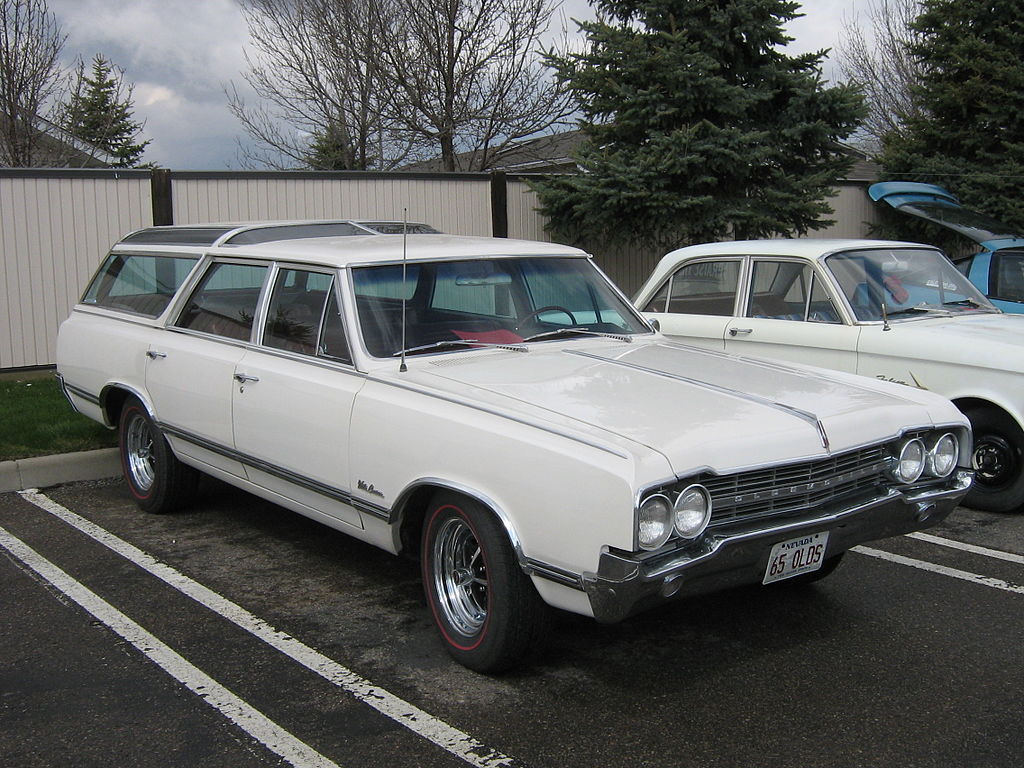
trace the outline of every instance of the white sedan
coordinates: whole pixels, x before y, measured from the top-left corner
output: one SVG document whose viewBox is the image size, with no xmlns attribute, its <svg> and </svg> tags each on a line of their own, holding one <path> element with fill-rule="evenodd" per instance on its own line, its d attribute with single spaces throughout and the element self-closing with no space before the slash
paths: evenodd
<svg viewBox="0 0 1024 768">
<path fill-rule="evenodd" d="M 634 303 L 669 336 L 705 347 L 773 360 L 801 362 L 859 374 L 941 394 L 951 399 L 969 418 L 975 435 L 971 462 L 977 477 L 966 504 L 993 511 L 1018 511 L 1024 502 L 1024 316 L 1003 315 L 936 249 L 922 244 L 864 240 L 779 239 L 766 241 L 724 242 L 685 247 L 665 255 L 637 296 Z"/>
</svg>

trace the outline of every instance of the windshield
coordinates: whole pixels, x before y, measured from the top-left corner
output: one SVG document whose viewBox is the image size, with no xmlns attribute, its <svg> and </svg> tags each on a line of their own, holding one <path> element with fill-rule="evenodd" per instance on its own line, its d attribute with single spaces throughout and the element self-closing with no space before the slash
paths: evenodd
<svg viewBox="0 0 1024 768">
<path fill-rule="evenodd" d="M 365 347 L 374 357 L 390 357 L 402 352 L 434 352 L 492 344 L 510 345 L 582 335 L 604 334 L 625 335 L 650 332 L 633 308 L 618 295 L 588 259 L 576 257 L 521 257 L 441 262 L 415 262 L 353 269 L 355 302 Z"/>
<path fill-rule="evenodd" d="M 883 320 L 883 304 L 886 317 L 920 314 L 934 311 L 955 312 L 999 311 L 939 252 L 931 249 L 895 248 L 860 250 L 832 255 L 826 259 L 826 265 L 836 279 L 856 318 L 863 321 Z"/>
</svg>

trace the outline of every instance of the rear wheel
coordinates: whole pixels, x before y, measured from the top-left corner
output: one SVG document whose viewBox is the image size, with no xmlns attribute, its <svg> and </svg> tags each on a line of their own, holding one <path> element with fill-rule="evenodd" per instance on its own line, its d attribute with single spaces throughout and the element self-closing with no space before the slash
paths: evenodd
<svg viewBox="0 0 1024 768">
<path fill-rule="evenodd" d="M 971 423 L 974 438 L 971 465 L 975 472 L 975 480 L 970 491 L 964 501 L 965 505 L 976 509 L 997 512 L 1015 512 L 1024 507 L 1024 431 L 1009 415 L 991 408 L 966 409 L 965 414 Z"/>
<path fill-rule="evenodd" d="M 169 512 L 188 503 L 193 497 L 198 479 L 198 471 L 183 464 L 175 457 L 166 440 L 138 398 L 131 396 L 124 402 L 119 423 L 119 444 L 123 471 L 130 491 L 139 507 L 148 512 L 157 513 Z"/>
<path fill-rule="evenodd" d="M 451 493 L 440 493 L 433 499 L 423 531 L 421 556 L 424 586 L 428 603 L 445 646 L 451 656 L 466 667 L 481 672 L 494 673 L 510 668 L 538 646 L 546 629 L 547 610 L 526 574 L 521 569 L 505 532 L 489 510 L 473 500 Z"/>
</svg>

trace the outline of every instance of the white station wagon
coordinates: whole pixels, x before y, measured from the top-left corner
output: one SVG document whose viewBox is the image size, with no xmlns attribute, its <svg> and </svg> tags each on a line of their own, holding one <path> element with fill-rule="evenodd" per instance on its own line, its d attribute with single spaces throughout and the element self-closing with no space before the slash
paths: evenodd
<svg viewBox="0 0 1024 768">
<path fill-rule="evenodd" d="M 508 668 L 534 647 L 543 632 L 548 605 L 611 622 L 672 598 L 743 584 L 814 580 L 828 574 L 852 545 L 934 525 L 946 517 L 970 487 L 968 422 L 947 400 L 929 392 L 787 364 L 754 362 L 670 342 L 655 331 L 580 250 L 554 244 L 428 234 L 381 234 L 395 229 L 340 221 L 152 228 L 133 233 L 117 243 L 59 333 L 58 368 L 65 392 L 76 409 L 118 430 L 127 485 L 142 509 L 158 513 L 188 503 L 200 471 L 212 475 L 391 552 L 419 556 L 428 603 L 447 651 L 467 667 L 488 672 Z"/>
<path fill-rule="evenodd" d="M 636 297 L 636 305 L 670 337 L 726 352 L 810 364 L 869 376 L 936 392 L 949 398 L 969 417 L 975 438 L 970 462 L 976 479 L 965 503 L 979 509 L 1006 512 L 1024 509 L 1024 316 L 1002 314 L 935 247 L 913 243 L 863 240 L 780 240 L 713 243 L 682 248 L 665 256 Z"/>
</svg>

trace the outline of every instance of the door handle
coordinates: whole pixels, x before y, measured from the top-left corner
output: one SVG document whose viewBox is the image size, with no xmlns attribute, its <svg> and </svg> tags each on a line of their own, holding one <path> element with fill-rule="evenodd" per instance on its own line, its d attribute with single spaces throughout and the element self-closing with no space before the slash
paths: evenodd
<svg viewBox="0 0 1024 768">
<path fill-rule="evenodd" d="M 747 335 L 752 333 L 753 329 L 751 328 L 730 328 L 729 331 L 730 335 L 734 337 L 741 335 Z"/>
<path fill-rule="evenodd" d="M 144 354 L 151 359 L 165 358 L 167 357 L 166 353 L 161 352 L 150 349 Z"/>
<path fill-rule="evenodd" d="M 243 384 L 249 382 L 258 382 L 260 378 L 242 373 L 234 373 L 234 379 Z"/>
</svg>

